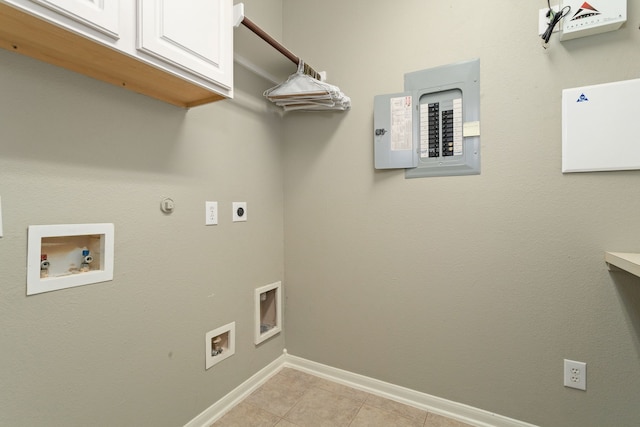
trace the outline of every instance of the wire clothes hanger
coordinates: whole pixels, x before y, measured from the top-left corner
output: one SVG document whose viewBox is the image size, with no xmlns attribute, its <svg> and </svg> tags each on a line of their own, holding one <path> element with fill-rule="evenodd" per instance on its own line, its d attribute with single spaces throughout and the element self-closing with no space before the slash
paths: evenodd
<svg viewBox="0 0 640 427">
<path fill-rule="evenodd" d="M 299 61 L 297 72 L 289 77 L 286 81 L 276 86 L 265 91 L 264 96 L 272 102 L 281 107 L 286 111 L 298 110 L 303 111 L 336 110 L 342 111 L 350 109 L 351 101 L 338 87 L 319 80 L 305 73 L 305 66 L 304 62 L 301 58 Z"/>
<path fill-rule="evenodd" d="M 241 24 L 258 36 L 290 60 L 297 65 L 297 72 L 289 77 L 286 81 L 264 92 L 264 96 L 286 111 L 295 110 L 309 111 L 326 110 L 349 110 L 351 105 L 351 100 L 337 87 L 324 82 L 324 73 L 319 73 L 290 51 L 244 15 L 244 3 L 234 4 L 234 26 L 237 27 Z"/>
</svg>

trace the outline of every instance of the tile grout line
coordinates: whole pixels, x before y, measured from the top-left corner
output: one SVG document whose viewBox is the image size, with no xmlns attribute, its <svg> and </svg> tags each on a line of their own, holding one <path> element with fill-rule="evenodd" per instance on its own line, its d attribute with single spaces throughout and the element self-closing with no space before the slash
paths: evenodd
<svg viewBox="0 0 640 427">
<path fill-rule="evenodd" d="M 307 386 L 305 390 L 295 402 L 283 416 L 282 419 L 296 426 L 299 426 L 292 421 L 286 418 L 289 413 L 295 408 L 297 404 L 301 402 L 304 397 L 309 391 L 313 386 L 312 385 L 308 386 Z M 286 377 L 286 373 L 282 375 Z M 281 371 L 278 373 L 281 374 Z"/>
<path fill-rule="evenodd" d="M 372 403 L 368 403 L 370 398 L 373 395 L 369 394 L 362 400 L 355 399 L 338 392 L 323 387 L 319 384 L 311 383 L 302 395 L 291 408 L 283 417 L 284 420 L 297 426 L 299 426 L 286 418 L 285 418 L 293 409 L 304 397 L 308 393 L 313 389 L 329 393 L 333 395 L 345 398 L 353 401 L 359 404 L 358 408 L 353 417 L 345 427 L 350 427 L 355 421 L 362 408 L 366 405 L 391 415 L 413 421 L 418 421 L 422 427 L 426 427 L 428 416 L 428 411 L 425 411 L 425 415 L 423 420 L 418 419 L 404 415 L 396 413 L 385 408 L 380 407 Z M 350 389 L 357 390 L 359 389 L 348 386 L 344 386 Z M 312 374 L 308 374 L 316 378 L 323 379 L 320 377 Z"/>
<path fill-rule="evenodd" d="M 340 393 L 337 393 L 331 390 L 328 390 L 316 385 L 311 385 L 312 388 L 316 388 L 317 390 L 321 390 L 344 398 L 349 399 L 355 402 L 359 403 L 359 406 L 353 417 L 345 427 L 350 427 L 353 423 L 362 409 L 365 404 L 368 397 L 366 397 L 361 401 L 352 398 L 344 395 Z M 348 388 L 355 390 L 351 387 Z M 320 377 L 315 376 L 319 379 Z M 349 386 L 344 386 L 347 387 Z"/>
<path fill-rule="evenodd" d="M 364 406 L 366 401 L 366 397 L 361 403 L 360 401 L 360 406 L 354 415 L 353 419 L 351 419 L 347 427 L 350 427 L 356 419 L 358 415 Z"/>
<path fill-rule="evenodd" d="M 351 407 L 357 409 L 353 412 L 353 416 L 342 426 L 347 427 L 355 426 L 354 422 L 357 420 L 359 415 L 365 416 L 362 411 L 365 405 L 369 407 L 395 417 L 404 419 L 413 423 L 417 426 L 428 427 L 429 411 L 424 411 L 424 418 L 417 418 L 380 405 L 376 399 L 376 395 L 366 392 L 364 396 L 351 395 L 350 391 L 363 391 L 356 388 L 346 385 L 330 381 L 329 382 L 345 387 L 336 389 L 329 384 L 322 381 L 308 380 L 302 380 L 298 385 L 305 385 L 301 389 L 302 393 L 296 398 L 292 404 L 283 415 L 276 414 L 254 403 L 249 402 L 246 398 L 242 401 L 251 407 L 269 414 L 275 418 L 274 427 L 283 422 L 283 421 L 295 427 L 301 427 L 288 418 L 292 412 L 305 398 L 312 399 L 313 393 L 321 392 L 336 398 L 348 399 L 355 404 Z M 288 380 L 295 380 L 296 376 L 287 374 L 280 371 L 271 378 L 274 379 L 278 375 Z M 322 377 L 297 370 L 299 372 L 320 380 L 327 380 Z M 312 400 L 323 402 L 323 399 L 319 396 Z M 269 382 L 267 381 L 254 392 L 265 386 Z M 393 400 L 385 399 L 393 402 Z"/>
</svg>

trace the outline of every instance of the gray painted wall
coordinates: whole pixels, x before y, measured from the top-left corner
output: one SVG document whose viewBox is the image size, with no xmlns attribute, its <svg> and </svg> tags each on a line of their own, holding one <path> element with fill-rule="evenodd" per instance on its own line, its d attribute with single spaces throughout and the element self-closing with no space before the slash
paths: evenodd
<svg viewBox="0 0 640 427">
<path fill-rule="evenodd" d="M 629 1 L 629 23 L 620 31 L 542 48 L 535 34 L 537 11 L 544 2 L 513 7 L 512 2 L 447 2 L 283 1 L 271 1 L 271 8 L 256 0 L 250 17 L 277 36 L 283 27 L 284 42 L 353 98 L 353 109 L 345 114 L 289 114 L 283 122 L 259 97 L 268 84 L 237 68 L 236 99 L 185 111 L 9 52 L 0 51 L 0 180 L 5 236 L 0 239 L 0 383 L 0 425 L 182 425 L 282 353 L 284 333 L 256 348 L 253 344 L 253 288 L 281 279 L 286 269 L 286 343 L 289 353 L 536 424 L 547 426 L 635 426 L 640 418 L 640 279 L 605 270 L 603 251 L 638 251 L 639 172 L 562 175 L 560 171 L 560 89 L 638 77 L 638 5 Z M 482 176 L 405 180 L 402 171 L 374 171 L 371 145 L 373 95 L 401 91 L 404 73 L 476 57 L 481 58 Z M 25 297 L 26 229 L 30 224 L 114 221 L 116 228 L 116 262 L 113 282 Z M 204 332 L 235 320 L 237 325 L 236 355 L 204 372 Z M 562 358 L 588 362 L 587 393 L 562 387 Z M 248 200 L 251 220 L 244 224 L 230 224 L 230 202 Z M 204 200 L 220 201 L 220 226 L 202 226 Z M 176 199 L 176 213 L 161 215 L 158 202 L 165 195 Z"/>
<path fill-rule="evenodd" d="M 560 44 L 556 38 L 545 52 L 536 35 L 537 13 L 547 2 L 474 2 L 458 0 L 439 2 L 408 0 L 397 2 L 284 0 L 284 43 L 317 69 L 328 70 L 329 80 L 353 98 L 353 109 L 345 114 L 290 114 L 285 120 L 285 254 L 287 297 L 287 350 L 292 354 L 539 425 L 550 426 L 637 426 L 640 412 L 640 279 L 606 271 L 604 251 L 639 251 L 640 175 L 639 171 L 564 175 L 561 171 L 561 89 L 640 77 L 638 2 L 629 2 L 629 20 L 622 30 Z M 482 174 L 477 176 L 405 180 L 402 172 L 373 170 L 372 133 L 373 96 L 402 90 L 404 73 L 478 57 L 481 61 Z M 563 388 L 563 358 L 587 362 L 587 392 Z"/>
<path fill-rule="evenodd" d="M 9 52 L 0 50 L 0 193 L 5 232 L 0 244 L 0 426 L 89 426 L 182 426 L 282 353 L 284 333 L 256 347 L 254 343 L 254 288 L 283 279 L 283 222 L 282 119 L 265 107 L 260 94 L 269 85 L 238 67 L 235 74 L 237 99 L 195 108 L 188 111 Z M 88 223 L 112 221 L 115 225 L 115 270 L 114 281 L 26 297 L 26 260 L 27 226 L 35 224 Z M 204 341 L 206 331 L 236 321 L 236 354 L 205 372 Z M 220 225 L 205 228 L 204 200 L 218 200 Z M 249 222 L 231 223 L 231 202 L 248 201 Z M 282 28 L 280 2 L 273 2 L 272 16 L 262 16 L 262 20 Z M 159 209 L 162 195 L 175 199 L 175 213 L 166 217 Z"/>
</svg>

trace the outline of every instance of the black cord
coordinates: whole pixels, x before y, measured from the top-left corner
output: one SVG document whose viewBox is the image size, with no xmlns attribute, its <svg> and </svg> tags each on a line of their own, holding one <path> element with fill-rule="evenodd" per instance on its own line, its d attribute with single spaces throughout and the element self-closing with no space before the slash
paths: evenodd
<svg viewBox="0 0 640 427">
<path fill-rule="evenodd" d="M 549 8 L 547 15 L 550 19 L 550 21 L 545 32 L 540 36 L 543 40 L 543 47 L 546 49 L 554 29 L 561 19 L 565 17 L 570 12 L 571 8 L 570 6 L 566 6 L 562 8 L 558 13 L 554 12 L 550 5 L 550 0 L 547 0 Z"/>
</svg>

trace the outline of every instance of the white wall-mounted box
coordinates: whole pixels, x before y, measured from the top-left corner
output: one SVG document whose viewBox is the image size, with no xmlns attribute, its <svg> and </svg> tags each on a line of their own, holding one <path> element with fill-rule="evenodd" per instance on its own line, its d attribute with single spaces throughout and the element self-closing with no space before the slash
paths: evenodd
<svg viewBox="0 0 640 427">
<path fill-rule="evenodd" d="M 629 170 L 640 169 L 640 146 L 637 142 L 637 133 L 636 122 L 640 116 L 640 79 L 630 80 L 566 89 L 562 93 L 562 173 L 575 172 Z"/>
<path fill-rule="evenodd" d="M 571 7 L 566 16 L 562 19 L 560 40 L 567 40 L 616 30 L 620 28 L 627 18 L 627 0 L 562 0 L 560 9 Z"/>
<path fill-rule="evenodd" d="M 282 287 L 281 282 L 277 282 L 255 289 L 255 344 L 258 344 L 279 333 L 282 329 Z"/>
<path fill-rule="evenodd" d="M 91 224 L 41 225 L 29 226 L 28 233 L 27 278 L 27 296 L 72 287 L 113 280 L 114 253 L 114 225 L 110 223 Z"/>
<path fill-rule="evenodd" d="M 235 321 L 214 330 L 207 332 L 205 336 L 205 368 L 208 369 L 225 359 L 235 354 Z"/>
</svg>

